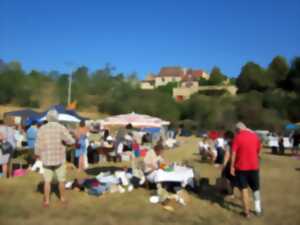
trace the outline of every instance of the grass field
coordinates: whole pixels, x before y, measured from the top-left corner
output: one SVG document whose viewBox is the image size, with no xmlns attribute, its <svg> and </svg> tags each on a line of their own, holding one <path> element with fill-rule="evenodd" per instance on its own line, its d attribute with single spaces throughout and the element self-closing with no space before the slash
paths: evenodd
<svg viewBox="0 0 300 225">
<path fill-rule="evenodd" d="M 91 225 L 95 224 L 114 225 L 141 225 L 180 224 L 190 225 L 201 224 L 206 225 L 221 224 L 232 225 L 249 224 L 264 225 L 268 224 L 275 225 L 295 225 L 300 224 L 300 161 L 288 156 L 274 156 L 264 150 L 261 163 L 262 200 L 264 211 L 264 215 L 258 218 L 254 216 L 249 220 L 239 217 L 240 203 L 238 199 L 228 201 L 229 207 L 222 207 L 214 196 L 199 196 L 191 193 L 191 200 L 186 207 L 178 206 L 174 212 L 167 211 L 159 205 L 149 204 L 150 191 L 143 189 L 137 189 L 130 193 L 118 194 L 108 194 L 98 198 L 90 196 L 82 192 L 70 191 L 66 192 L 70 203 L 65 207 L 60 204 L 56 196 L 52 195 L 50 209 L 42 209 L 42 194 L 36 192 L 37 184 L 41 181 L 41 177 L 35 173 L 31 173 L 24 177 L 9 179 L 0 179 L 0 225 L 16 225 L 20 224 L 41 225 L 49 225 L 70 224 L 74 225 L 85 224 Z M 197 138 L 191 138 L 181 138 L 182 144 L 178 149 L 164 152 L 167 158 L 176 161 L 188 160 L 195 168 L 201 177 L 208 177 L 212 186 L 221 171 L 206 163 L 200 162 L 194 153 L 196 148 Z M 74 170 L 69 172 L 69 178 L 86 175 L 82 174 L 78 175 Z"/>
</svg>

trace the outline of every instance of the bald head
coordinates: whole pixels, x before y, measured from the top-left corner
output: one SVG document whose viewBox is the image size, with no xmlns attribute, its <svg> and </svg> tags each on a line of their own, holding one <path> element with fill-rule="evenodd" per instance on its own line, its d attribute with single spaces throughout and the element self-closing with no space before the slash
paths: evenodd
<svg viewBox="0 0 300 225">
<path fill-rule="evenodd" d="M 48 111 L 48 112 L 46 117 L 48 122 L 57 122 L 58 120 L 58 112 L 55 110 L 52 110 Z"/>
<path fill-rule="evenodd" d="M 239 130 L 243 130 L 247 129 L 246 125 L 242 122 L 238 122 L 236 125 L 236 129 Z"/>
</svg>

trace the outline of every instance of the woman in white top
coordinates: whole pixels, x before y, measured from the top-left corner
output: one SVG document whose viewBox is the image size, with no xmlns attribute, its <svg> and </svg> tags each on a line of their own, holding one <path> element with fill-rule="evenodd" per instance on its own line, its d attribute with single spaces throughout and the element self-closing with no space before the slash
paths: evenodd
<svg viewBox="0 0 300 225">
<path fill-rule="evenodd" d="M 207 160 L 207 159 L 212 162 L 214 162 L 217 156 L 217 151 L 212 147 L 212 143 L 210 143 L 210 141 L 208 137 L 204 137 L 202 141 L 199 142 L 198 146 L 199 154 L 201 155 L 201 159 L 203 160 Z"/>
</svg>

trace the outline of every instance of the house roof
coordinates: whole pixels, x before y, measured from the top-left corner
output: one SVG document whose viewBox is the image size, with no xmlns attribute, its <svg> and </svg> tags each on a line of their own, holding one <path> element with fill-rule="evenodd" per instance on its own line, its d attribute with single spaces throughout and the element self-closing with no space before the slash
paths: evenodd
<svg viewBox="0 0 300 225">
<path fill-rule="evenodd" d="M 184 72 L 182 68 L 180 67 L 162 67 L 158 75 L 158 76 L 163 77 L 170 77 L 168 76 L 175 77 L 182 77 L 184 76 Z"/>
<path fill-rule="evenodd" d="M 204 72 L 201 70 L 194 70 L 191 69 L 187 70 L 187 71 L 183 78 L 184 81 L 193 80 L 197 80 L 197 79 L 202 77 Z"/>
<path fill-rule="evenodd" d="M 145 80 L 146 81 L 150 81 L 155 80 L 155 75 L 153 74 L 148 74 Z"/>
<path fill-rule="evenodd" d="M 192 76 L 195 78 L 199 78 L 203 76 L 203 71 L 201 70 L 192 70 Z"/>
</svg>

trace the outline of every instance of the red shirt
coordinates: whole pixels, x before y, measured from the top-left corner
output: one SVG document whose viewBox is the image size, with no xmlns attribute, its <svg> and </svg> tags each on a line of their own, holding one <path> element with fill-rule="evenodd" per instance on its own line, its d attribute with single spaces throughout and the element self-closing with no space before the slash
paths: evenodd
<svg viewBox="0 0 300 225">
<path fill-rule="evenodd" d="M 253 131 L 247 130 L 241 130 L 234 138 L 232 145 L 232 150 L 235 154 L 236 152 L 235 169 L 238 170 L 242 171 L 249 170 L 258 170 L 259 168 L 259 161 L 258 157 L 260 150 L 260 141 L 257 135 Z"/>
</svg>

